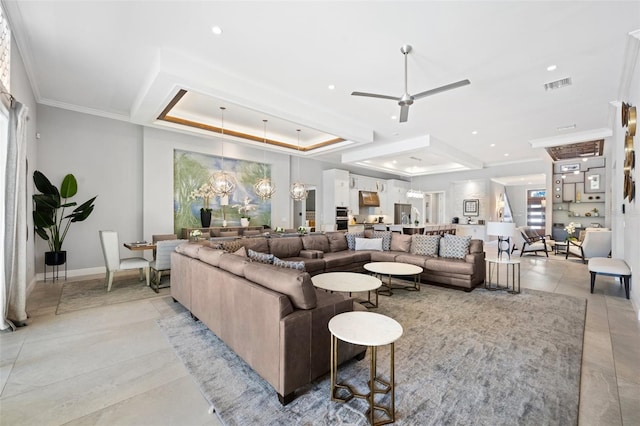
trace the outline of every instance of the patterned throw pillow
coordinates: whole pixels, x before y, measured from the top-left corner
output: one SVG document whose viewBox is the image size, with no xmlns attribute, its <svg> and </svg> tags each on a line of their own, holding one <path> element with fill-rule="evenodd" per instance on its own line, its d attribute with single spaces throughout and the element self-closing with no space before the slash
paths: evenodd
<svg viewBox="0 0 640 426">
<path fill-rule="evenodd" d="M 229 253 L 233 253 L 239 249 L 239 248 L 244 246 L 244 245 L 241 240 L 232 240 L 228 241 L 224 241 L 222 244 L 223 250 Z"/>
<path fill-rule="evenodd" d="M 438 256 L 438 252 L 440 237 L 439 235 L 422 235 L 416 234 L 412 236 L 411 250 L 409 251 L 413 254 L 415 254 L 436 257 Z"/>
<path fill-rule="evenodd" d="M 303 261 L 286 261 L 282 260 L 277 257 L 274 257 L 273 261 L 273 265 L 278 267 L 298 270 L 304 272 L 305 270 L 305 265 Z"/>
<path fill-rule="evenodd" d="M 441 246 L 440 256 L 446 258 L 453 258 L 464 259 L 469 252 L 469 246 L 472 236 L 460 236 L 445 234 L 443 239 L 444 241 L 444 247 Z"/>
<path fill-rule="evenodd" d="M 347 240 L 348 250 L 355 250 L 355 249 L 356 241 L 355 243 L 356 238 L 364 238 L 364 233 L 362 232 L 358 232 L 356 233 L 346 233 L 345 236 Z"/>
<path fill-rule="evenodd" d="M 383 251 L 389 251 L 390 249 L 391 244 L 392 232 L 390 231 L 374 231 L 371 238 L 382 238 L 382 247 Z"/>
<path fill-rule="evenodd" d="M 272 254 L 258 252 L 248 248 L 247 252 L 248 256 L 251 260 L 251 261 L 260 263 L 271 264 L 273 263 L 275 256 Z"/>
</svg>

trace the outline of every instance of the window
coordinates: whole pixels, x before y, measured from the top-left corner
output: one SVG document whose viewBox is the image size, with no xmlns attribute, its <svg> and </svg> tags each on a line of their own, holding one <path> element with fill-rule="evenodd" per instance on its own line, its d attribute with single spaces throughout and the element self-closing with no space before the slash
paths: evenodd
<svg viewBox="0 0 640 426">
<path fill-rule="evenodd" d="M 544 230 L 546 223 L 545 219 L 546 205 L 546 190 L 527 190 L 527 225 L 534 229 L 540 229 Z"/>
</svg>

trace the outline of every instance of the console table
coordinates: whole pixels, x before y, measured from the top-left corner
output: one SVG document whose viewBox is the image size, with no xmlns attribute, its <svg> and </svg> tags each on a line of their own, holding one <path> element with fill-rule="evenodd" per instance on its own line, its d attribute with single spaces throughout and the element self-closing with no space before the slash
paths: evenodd
<svg viewBox="0 0 640 426">
<path fill-rule="evenodd" d="M 225 227 L 220 227 L 198 228 L 182 228 L 182 239 L 188 239 L 191 231 L 196 230 L 200 230 L 203 234 L 207 233 L 214 237 L 213 233 L 221 232 L 234 231 L 238 232 L 238 236 L 242 236 L 245 230 L 257 230 L 262 231 L 264 230 L 263 226 L 250 226 L 246 227 L 238 226 L 229 226 Z"/>
</svg>

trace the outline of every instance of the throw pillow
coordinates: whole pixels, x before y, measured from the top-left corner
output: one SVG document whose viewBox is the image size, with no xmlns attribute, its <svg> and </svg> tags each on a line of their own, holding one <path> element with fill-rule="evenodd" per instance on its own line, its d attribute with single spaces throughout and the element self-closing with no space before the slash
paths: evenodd
<svg viewBox="0 0 640 426">
<path fill-rule="evenodd" d="M 345 233 L 341 232 L 329 232 L 325 234 L 328 239 L 330 248 L 330 252 L 337 252 L 345 250 L 348 250 L 347 239 L 346 241 Z"/>
<path fill-rule="evenodd" d="M 240 240 L 229 240 L 231 241 L 226 241 L 222 242 L 222 244 L 223 250 L 229 253 L 233 253 L 237 251 L 239 248 L 244 246 L 243 242 Z"/>
<path fill-rule="evenodd" d="M 364 250 L 368 250 L 383 251 L 383 238 L 355 238 L 355 251 Z"/>
<path fill-rule="evenodd" d="M 389 251 L 390 249 L 391 244 L 392 232 L 390 231 L 374 231 L 371 238 L 382 238 L 382 247 L 384 251 Z"/>
<path fill-rule="evenodd" d="M 444 237 L 444 246 L 443 251 L 439 252 L 441 257 L 449 258 L 453 258 L 464 259 L 469 252 L 469 246 L 472 236 L 460 236 L 445 234 Z"/>
<path fill-rule="evenodd" d="M 440 237 L 439 235 L 422 235 L 416 234 L 412 236 L 412 240 L 410 252 L 414 254 L 436 257 L 438 256 L 438 252 Z"/>
<path fill-rule="evenodd" d="M 274 260 L 274 255 L 272 254 L 258 252 L 251 249 L 247 249 L 247 254 L 251 261 L 268 264 L 272 264 Z"/>
<path fill-rule="evenodd" d="M 273 261 L 273 265 L 277 267 L 292 269 L 293 269 L 305 272 L 305 265 L 303 261 L 286 261 L 282 260 L 277 257 L 274 257 Z"/>
<path fill-rule="evenodd" d="M 411 239 L 412 241 L 411 235 L 406 235 L 398 233 L 392 233 L 391 239 L 390 250 L 392 251 L 396 251 L 409 252 L 411 245 Z"/>
<path fill-rule="evenodd" d="M 247 257 L 247 253 L 245 247 L 243 246 L 242 245 L 239 249 L 232 253 L 233 254 L 242 257 Z"/>
<path fill-rule="evenodd" d="M 346 233 L 345 236 L 347 241 L 348 249 L 349 250 L 356 250 L 356 238 L 364 238 L 364 234 L 363 232 L 359 232 L 357 233 Z"/>
</svg>

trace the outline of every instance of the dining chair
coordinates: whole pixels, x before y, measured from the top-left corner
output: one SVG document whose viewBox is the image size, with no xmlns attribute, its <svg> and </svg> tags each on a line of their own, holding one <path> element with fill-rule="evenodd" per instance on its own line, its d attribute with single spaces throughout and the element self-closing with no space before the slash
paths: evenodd
<svg viewBox="0 0 640 426">
<path fill-rule="evenodd" d="M 185 239 L 175 239 L 171 240 L 159 240 L 156 244 L 156 259 L 149 264 L 151 271 L 151 288 L 157 293 L 159 292 L 161 279 L 163 272 L 171 271 L 171 254 L 178 245 L 189 241 Z"/>
<path fill-rule="evenodd" d="M 177 234 L 154 234 L 156 235 L 152 235 L 152 241 L 155 246 L 158 241 L 169 240 L 174 240 L 178 239 Z M 154 249 L 153 252 L 153 258 L 155 261 L 156 257 L 156 249 Z"/>
<path fill-rule="evenodd" d="M 131 258 L 119 258 L 119 248 L 118 235 L 116 231 L 108 231 L 100 230 L 99 235 L 102 249 L 104 257 L 107 274 L 105 281 L 108 293 L 111 289 L 115 271 L 138 269 L 140 274 L 140 280 L 143 280 L 142 272 L 144 271 L 146 278 L 146 285 L 150 286 L 149 261 L 141 257 Z"/>
</svg>

